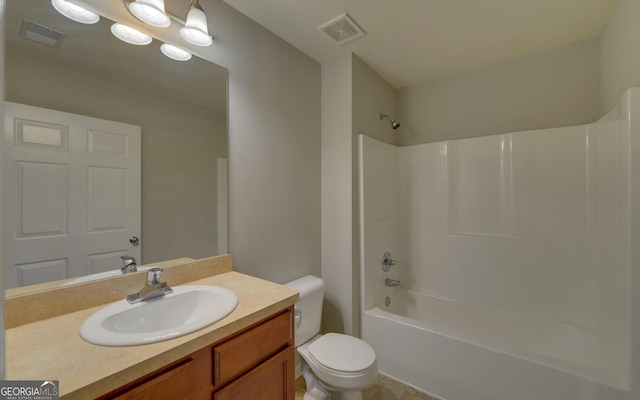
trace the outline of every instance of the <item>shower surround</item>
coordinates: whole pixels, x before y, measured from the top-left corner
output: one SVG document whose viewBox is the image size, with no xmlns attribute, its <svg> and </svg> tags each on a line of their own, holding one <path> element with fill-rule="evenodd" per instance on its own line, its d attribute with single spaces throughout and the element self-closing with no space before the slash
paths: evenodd
<svg viewBox="0 0 640 400">
<path fill-rule="evenodd" d="M 375 348 L 381 373 L 445 400 L 584 400 L 628 400 L 640 398 L 640 213 L 640 89 L 633 89 L 624 94 L 619 107 L 594 124 L 515 133 L 397 148 L 360 134 L 360 222 L 362 337 Z M 400 262 L 387 273 L 382 270 L 382 258 L 387 250 Z M 385 287 L 386 277 L 401 281 L 402 288 Z"/>
</svg>

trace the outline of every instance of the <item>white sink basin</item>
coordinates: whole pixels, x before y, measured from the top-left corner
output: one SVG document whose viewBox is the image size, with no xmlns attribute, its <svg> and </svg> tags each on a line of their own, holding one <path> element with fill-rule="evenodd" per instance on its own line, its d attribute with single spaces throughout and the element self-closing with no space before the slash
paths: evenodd
<svg viewBox="0 0 640 400">
<path fill-rule="evenodd" d="M 80 331 L 82 338 L 91 343 L 108 346 L 124 346 L 146 344 L 167 340 L 193 332 L 216 322 L 223 318 L 233 311 L 238 303 L 238 298 L 231 290 L 217 286 L 189 285 L 174 287 L 171 294 L 134 304 L 130 304 L 124 299 L 108 306 L 91 315 L 83 324 Z"/>
<path fill-rule="evenodd" d="M 123 276 L 123 275 L 120 269 L 115 269 L 113 270 L 96 273 L 84 276 L 67 281 L 61 284 L 60 286 L 67 286 L 102 279 L 119 276 Z M 137 271 L 145 271 L 154 267 L 152 266 L 145 267 L 137 267 Z"/>
</svg>

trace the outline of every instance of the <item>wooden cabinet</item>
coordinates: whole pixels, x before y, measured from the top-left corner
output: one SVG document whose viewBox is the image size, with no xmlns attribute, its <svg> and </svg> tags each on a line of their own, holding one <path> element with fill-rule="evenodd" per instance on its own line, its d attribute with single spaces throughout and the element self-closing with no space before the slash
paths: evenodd
<svg viewBox="0 0 640 400">
<path fill-rule="evenodd" d="M 102 400 L 184 399 L 245 400 L 294 400 L 294 376 L 295 362 L 294 357 L 292 313 L 293 307 L 289 308 L 223 340 L 206 347 L 176 362 L 98 398 Z"/>
<path fill-rule="evenodd" d="M 112 399 L 122 400 L 126 399 L 135 400 L 151 399 L 154 398 L 158 399 L 162 398 L 171 399 L 190 399 L 194 398 L 194 375 L 193 360 L 188 360 L 182 364 L 151 379 L 126 391 L 122 395 L 117 395 Z"/>
<path fill-rule="evenodd" d="M 291 314 L 287 312 L 279 315 L 227 341 L 213 346 L 214 387 L 221 387 L 265 360 L 292 344 L 291 332 Z"/>
<path fill-rule="evenodd" d="M 294 400 L 294 371 L 295 367 L 294 354 L 295 348 L 289 347 L 269 359 L 222 389 L 214 393 L 214 400 L 233 400 L 240 399 L 263 400 L 285 399 L 290 400 Z"/>
</svg>

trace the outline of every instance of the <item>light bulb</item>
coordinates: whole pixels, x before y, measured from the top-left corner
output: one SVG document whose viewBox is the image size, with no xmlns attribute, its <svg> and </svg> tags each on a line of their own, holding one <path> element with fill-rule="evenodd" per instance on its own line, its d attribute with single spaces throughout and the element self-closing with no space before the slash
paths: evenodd
<svg viewBox="0 0 640 400">
<path fill-rule="evenodd" d="M 152 37 L 135 29 L 125 25 L 118 23 L 116 23 L 111 26 L 111 30 L 114 35 L 119 39 L 127 43 L 138 45 L 146 45 L 152 42 Z"/>
<path fill-rule="evenodd" d="M 165 43 L 161 45 L 161 50 L 164 55 L 172 59 L 179 61 L 187 61 L 192 58 L 192 54 L 171 44 Z"/>
<path fill-rule="evenodd" d="M 99 15 L 84 8 L 76 5 L 65 0 L 51 0 L 52 6 L 61 14 L 70 19 L 80 23 L 89 24 L 94 24 L 98 22 L 100 18 Z"/>
<path fill-rule="evenodd" d="M 209 35 L 206 16 L 202 8 L 201 8 L 197 2 L 192 4 L 188 13 L 185 25 L 184 27 L 180 29 L 180 34 L 183 39 L 192 44 L 200 46 L 207 46 L 211 45 L 213 38 Z"/>
<path fill-rule="evenodd" d="M 153 26 L 160 27 L 166 27 L 170 25 L 170 20 L 165 11 L 164 4 L 164 0 L 137 0 L 129 3 L 129 9 L 132 14 L 139 19 Z"/>
</svg>

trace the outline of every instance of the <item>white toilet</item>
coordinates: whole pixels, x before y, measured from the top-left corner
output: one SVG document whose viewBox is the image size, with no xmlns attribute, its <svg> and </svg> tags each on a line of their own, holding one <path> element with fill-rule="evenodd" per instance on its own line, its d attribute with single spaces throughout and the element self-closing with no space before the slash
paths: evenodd
<svg viewBox="0 0 640 400">
<path fill-rule="evenodd" d="M 373 385 L 378 373 L 375 352 L 369 344 L 355 337 L 335 333 L 319 334 L 324 292 L 324 283 L 322 279 L 311 275 L 307 275 L 284 285 L 297 289 L 300 293 L 300 300 L 295 306 L 295 343 L 298 352 L 304 361 L 300 361 L 300 357 L 296 357 L 296 379 L 302 374 L 305 378 L 307 390 L 303 400 L 362 400 L 362 389 L 367 389 Z"/>
</svg>

